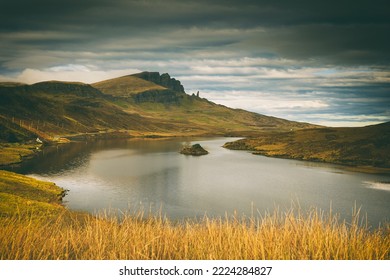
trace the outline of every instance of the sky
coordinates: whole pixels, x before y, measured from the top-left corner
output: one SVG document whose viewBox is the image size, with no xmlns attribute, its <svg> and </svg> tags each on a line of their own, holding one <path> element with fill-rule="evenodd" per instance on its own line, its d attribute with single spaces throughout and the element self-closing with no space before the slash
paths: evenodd
<svg viewBox="0 0 390 280">
<path fill-rule="evenodd" d="M 156 71 L 169 74 L 182 82 L 187 93 L 200 92 L 200 96 L 220 104 L 287 119 L 331 126 L 361 126 L 390 121 L 390 4 L 381 0 L 360 1 L 330 0 L 325 1 L 307 0 L 199 0 L 195 1 L 175 0 L 75 0 L 60 1 L 41 0 L 0 0 L 0 81 L 16 81 L 30 84 L 47 80 L 79 81 L 89 83 L 145 71 Z"/>
</svg>

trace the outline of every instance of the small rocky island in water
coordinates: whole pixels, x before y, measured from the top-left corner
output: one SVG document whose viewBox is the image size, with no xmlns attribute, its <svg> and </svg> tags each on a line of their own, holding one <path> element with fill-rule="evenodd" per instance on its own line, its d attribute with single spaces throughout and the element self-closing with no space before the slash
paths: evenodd
<svg viewBox="0 0 390 280">
<path fill-rule="evenodd" d="M 203 148 L 200 144 L 193 144 L 195 145 L 183 147 L 181 151 L 179 152 L 182 154 L 188 155 L 199 156 L 208 154 L 208 151 Z"/>
</svg>

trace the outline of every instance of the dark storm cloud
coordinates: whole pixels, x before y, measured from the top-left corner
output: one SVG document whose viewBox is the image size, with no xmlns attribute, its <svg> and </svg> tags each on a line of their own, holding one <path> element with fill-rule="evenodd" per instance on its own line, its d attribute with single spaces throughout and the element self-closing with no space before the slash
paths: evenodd
<svg viewBox="0 0 390 280">
<path fill-rule="evenodd" d="M 386 1 L 377 0 L 371 1 L 336 1 L 332 0 L 324 1 L 297 0 L 293 1 L 235 0 L 200 0 L 196 1 L 176 0 L 118 0 L 114 1 L 108 0 L 74 0 L 62 1 L 40 0 L 14 0 L 2 4 L 2 9 L 5 22 L 11 22 L 16 18 L 25 22 L 15 22 L 9 25 L 16 26 L 20 25 L 25 27 L 26 22 L 34 23 L 38 26 L 46 20 L 53 24 L 57 21 L 65 20 L 80 23 L 95 23 L 104 21 L 104 24 L 134 23 L 142 19 L 144 24 L 152 24 L 156 23 L 186 25 L 200 24 L 207 25 L 211 23 L 249 26 L 264 25 L 281 25 L 319 23 L 346 24 L 357 24 L 389 23 L 389 12 Z"/>
<path fill-rule="evenodd" d="M 33 46 L 43 44 L 47 47 L 57 47 L 59 43 L 66 44 L 73 44 L 78 40 L 77 50 L 89 47 L 88 42 L 99 43 L 106 40 L 128 37 L 138 37 L 153 36 L 153 32 L 168 33 L 177 28 L 185 29 L 193 27 L 213 29 L 227 29 L 236 28 L 244 30 L 261 27 L 270 32 L 256 34 L 241 43 L 238 47 L 244 46 L 248 52 L 255 52 L 259 47 L 283 57 L 296 58 L 306 57 L 328 59 L 332 62 L 345 60 L 350 63 L 379 63 L 388 62 L 390 43 L 388 33 L 390 22 L 390 14 L 385 1 L 347 1 L 195 1 L 181 1 L 177 0 L 159 1 L 112 1 L 108 0 L 86 1 L 51 1 L 47 0 L 29 1 L 7 1 L 2 7 L 0 14 L 2 23 L 0 29 L 4 33 L 53 32 L 74 32 L 75 37 L 37 39 L 31 38 L 19 39 L 19 43 Z M 215 38 L 211 37 L 202 46 L 213 46 Z"/>
</svg>

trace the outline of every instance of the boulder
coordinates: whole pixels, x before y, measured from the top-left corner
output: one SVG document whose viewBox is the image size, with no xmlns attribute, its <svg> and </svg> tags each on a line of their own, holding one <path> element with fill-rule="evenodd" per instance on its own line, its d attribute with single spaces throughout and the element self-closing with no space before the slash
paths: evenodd
<svg viewBox="0 0 390 280">
<path fill-rule="evenodd" d="M 195 144 L 191 146 L 182 147 L 184 148 L 179 152 L 182 154 L 188 155 L 199 156 L 208 154 L 208 151 L 203 148 L 200 144 Z"/>
</svg>

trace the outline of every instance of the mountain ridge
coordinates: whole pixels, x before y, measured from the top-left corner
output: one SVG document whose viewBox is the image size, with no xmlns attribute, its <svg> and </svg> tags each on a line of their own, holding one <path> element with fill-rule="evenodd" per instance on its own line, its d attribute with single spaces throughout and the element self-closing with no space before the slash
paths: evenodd
<svg viewBox="0 0 390 280">
<path fill-rule="evenodd" d="M 168 73 L 160 74 L 156 72 L 144 72 L 89 84 L 78 82 L 44 81 L 30 85 L 20 84 L 0 85 L 0 115 L 4 127 L 12 128 L 14 135 L 8 136 L 4 133 L 2 141 L 12 138 L 22 141 L 26 140 L 22 134 L 32 136 L 29 134 L 20 132 L 26 130 L 49 141 L 59 137 L 69 137 L 82 134 L 95 134 L 98 138 L 103 133 L 110 133 L 119 132 L 124 136 L 179 136 L 214 135 L 248 136 L 263 130 L 287 130 L 292 128 L 297 129 L 316 126 L 310 124 L 295 122 L 236 109 L 232 109 L 225 106 L 216 104 L 206 99 L 186 94 L 180 81 L 170 77 Z M 19 131 L 14 129 L 16 124 L 23 128 Z"/>
</svg>

